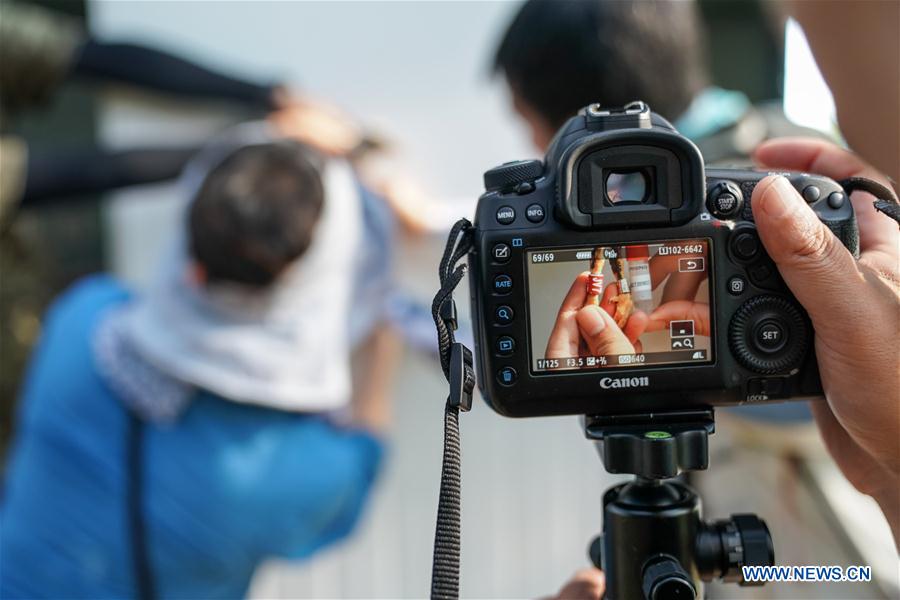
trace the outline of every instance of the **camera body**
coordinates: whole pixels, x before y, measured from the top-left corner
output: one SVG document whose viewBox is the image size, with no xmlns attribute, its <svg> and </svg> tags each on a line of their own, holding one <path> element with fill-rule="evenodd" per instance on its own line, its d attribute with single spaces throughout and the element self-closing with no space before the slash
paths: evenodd
<svg viewBox="0 0 900 600">
<path fill-rule="evenodd" d="M 750 204 L 753 187 L 768 174 L 751 170 L 705 169 L 698 148 L 640 101 L 620 109 L 604 110 L 595 105 L 585 108 L 557 133 L 544 160 L 507 163 L 485 173 L 486 193 L 479 198 L 475 219 L 474 244 L 468 257 L 479 388 L 488 404 L 500 414 L 515 417 L 578 414 L 609 416 L 679 411 L 708 406 L 814 398 L 822 394 L 812 343 L 812 330 L 806 315 L 787 288 L 756 235 Z M 858 235 L 852 205 L 842 187 L 826 177 L 783 172 L 819 217 L 855 255 L 858 251 Z M 597 319 L 607 324 L 597 333 Z"/>
</svg>

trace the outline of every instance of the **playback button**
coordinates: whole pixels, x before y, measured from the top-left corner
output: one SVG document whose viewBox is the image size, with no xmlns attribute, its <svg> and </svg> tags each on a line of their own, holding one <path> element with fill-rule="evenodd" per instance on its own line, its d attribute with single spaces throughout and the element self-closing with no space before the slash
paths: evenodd
<svg viewBox="0 0 900 600">
<path fill-rule="evenodd" d="M 503 336 L 498 338 L 496 342 L 496 349 L 498 354 L 502 356 L 509 356 L 513 354 L 515 350 L 515 342 L 513 338 L 509 336 Z"/>
</svg>

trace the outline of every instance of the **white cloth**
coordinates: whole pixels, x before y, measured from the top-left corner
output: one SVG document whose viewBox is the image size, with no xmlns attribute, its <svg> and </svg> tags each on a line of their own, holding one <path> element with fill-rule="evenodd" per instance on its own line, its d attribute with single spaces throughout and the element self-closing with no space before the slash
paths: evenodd
<svg viewBox="0 0 900 600">
<path fill-rule="evenodd" d="M 181 232 L 152 289 L 116 314 L 116 327 L 125 342 L 152 367 L 188 386 L 207 390 L 229 400 L 294 411 L 326 411 L 342 409 L 349 403 L 351 389 L 348 317 L 352 308 L 355 269 L 362 246 L 362 213 L 359 190 L 350 167 L 342 161 L 328 161 L 322 174 L 325 193 L 323 208 L 308 250 L 264 292 L 235 285 L 218 284 L 204 287 L 190 281 L 185 231 Z M 266 141 L 260 130 L 242 126 L 219 139 L 187 170 L 183 181 L 188 204 L 208 171 L 237 148 Z"/>
</svg>

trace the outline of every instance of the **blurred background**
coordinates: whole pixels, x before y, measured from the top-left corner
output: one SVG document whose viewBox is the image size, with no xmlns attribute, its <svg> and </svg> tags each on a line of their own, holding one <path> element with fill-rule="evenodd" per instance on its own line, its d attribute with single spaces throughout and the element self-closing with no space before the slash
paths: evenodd
<svg viewBox="0 0 900 600">
<path fill-rule="evenodd" d="M 32 0 L 81 19 L 94 36 L 153 45 L 242 78 L 282 81 L 330 102 L 392 140 L 397 156 L 448 215 L 471 216 L 485 169 L 508 160 L 537 156 L 501 82 L 491 77 L 491 62 L 500 36 L 518 9 L 517 2 L 197 2 Z M 601 492 L 613 482 L 573 418 L 507 421 L 479 403 L 461 419 L 463 446 L 462 594 L 467 597 L 533 597 L 554 592 L 577 569 L 587 566 L 586 546 L 601 527 Z M 303 563 L 271 562 L 256 575 L 249 595 L 260 598 L 422 597 L 428 588 L 440 466 L 445 383 L 432 356 L 405 349 L 394 388 L 394 419 L 388 461 L 359 529 L 349 539 Z M 147 284 L 158 253 L 178 214 L 175 184 L 160 183 L 20 212 L 10 230 L 13 246 L 2 264 L 2 384 L 0 432 L 5 449 L 11 436 L 17 391 L 29 348 L 40 335 L 42 312 L 54 296 L 83 274 L 108 269 L 139 289 Z M 713 440 L 712 467 L 705 516 L 723 517 L 732 512 L 756 512 L 770 522 L 779 564 L 872 564 L 879 582 L 869 585 L 771 584 L 762 589 L 712 588 L 710 597 L 859 598 L 897 597 L 897 562 L 889 539 L 877 535 L 883 518 L 868 500 L 855 492 L 825 458 L 785 461 L 763 450 L 737 461 L 728 462 L 728 427 L 724 424 Z M 708 56 L 715 85 L 744 92 L 751 101 L 777 101 L 793 122 L 835 135 L 834 106 L 798 27 L 780 17 L 772 4 L 747 0 L 724 2 L 705 0 L 699 3 L 709 37 Z M 198 104 L 108 85 L 99 95 L 72 81 L 43 110 L 17 116 L 5 125 L 35 146 L 97 142 L 114 149 L 143 144 L 178 146 L 208 136 L 243 118 L 240 110 L 226 105 Z M 436 267 L 449 218 L 431 235 L 402 241 L 398 254 L 401 287 L 426 303 L 437 287 Z"/>
</svg>

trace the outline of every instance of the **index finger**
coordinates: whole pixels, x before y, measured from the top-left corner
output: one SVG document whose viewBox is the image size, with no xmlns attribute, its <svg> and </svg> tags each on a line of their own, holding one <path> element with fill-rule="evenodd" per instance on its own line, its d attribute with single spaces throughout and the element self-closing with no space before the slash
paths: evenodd
<svg viewBox="0 0 900 600">
<path fill-rule="evenodd" d="M 587 270 L 578 275 L 566 295 L 560 307 L 559 312 L 560 315 L 570 311 L 577 311 L 583 307 L 587 296 L 587 281 L 589 274 Z"/>
<path fill-rule="evenodd" d="M 810 138 L 781 138 L 764 142 L 753 152 L 753 159 L 760 167 L 792 170 L 824 175 L 837 181 L 850 177 L 865 177 L 893 189 L 887 178 L 856 155 L 827 141 Z M 865 251 L 877 250 L 895 256 L 898 233 L 897 225 L 890 219 L 875 210 L 869 195 L 860 192 L 852 195 L 851 200 L 857 219 L 860 236 L 860 250 Z"/>
</svg>

